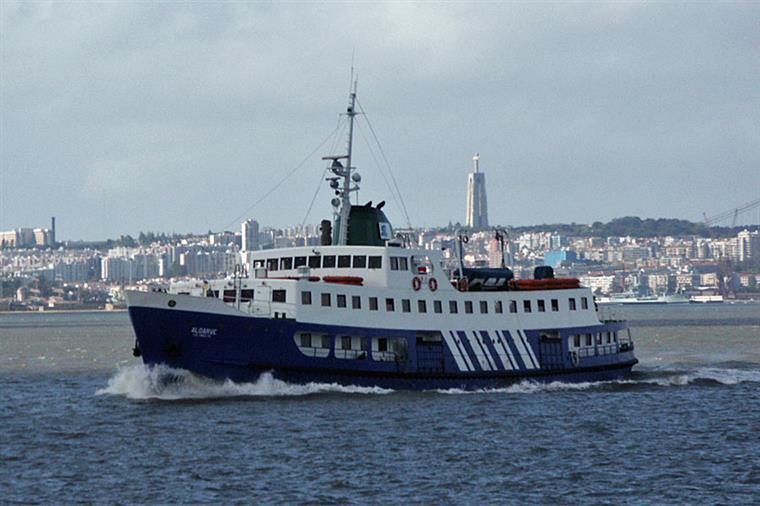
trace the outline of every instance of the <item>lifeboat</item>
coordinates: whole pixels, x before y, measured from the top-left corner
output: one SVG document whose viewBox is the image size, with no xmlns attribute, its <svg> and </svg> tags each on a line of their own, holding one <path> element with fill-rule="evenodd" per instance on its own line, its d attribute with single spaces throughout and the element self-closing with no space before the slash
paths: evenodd
<svg viewBox="0 0 760 506">
<path fill-rule="evenodd" d="M 349 285 L 354 286 L 363 286 L 363 278 L 355 276 L 325 276 L 321 279 L 327 283 L 332 283 Z"/>
<path fill-rule="evenodd" d="M 318 276 L 301 277 L 295 276 L 269 276 L 268 279 L 285 280 L 306 280 L 310 282 L 318 282 L 321 278 Z"/>
<path fill-rule="evenodd" d="M 576 278 L 548 278 L 546 279 L 531 279 L 511 280 L 509 283 L 510 288 L 514 290 L 547 290 L 570 289 L 580 288 L 580 281 Z"/>
</svg>

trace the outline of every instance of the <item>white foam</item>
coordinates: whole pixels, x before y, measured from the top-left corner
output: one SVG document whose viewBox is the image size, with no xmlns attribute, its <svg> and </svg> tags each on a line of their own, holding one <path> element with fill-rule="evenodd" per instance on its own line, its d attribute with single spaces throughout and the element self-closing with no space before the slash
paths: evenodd
<svg viewBox="0 0 760 506">
<path fill-rule="evenodd" d="M 377 387 L 344 386 L 336 384 L 310 383 L 303 385 L 293 385 L 276 379 L 269 373 L 263 373 L 255 383 L 236 383 L 229 380 L 220 382 L 198 376 L 188 371 L 161 366 L 132 365 L 127 367 L 120 367 L 114 376 L 110 378 L 106 387 L 96 391 L 96 395 L 118 395 L 133 399 L 153 399 L 170 400 L 219 398 L 249 396 L 303 396 L 329 392 L 351 394 L 386 394 L 394 391 Z"/>
<path fill-rule="evenodd" d="M 709 380 L 725 385 L 734 385 L 747 382 L 755 382 L 760 383 L 760 370 L 738 369 L 707 367 L 694 370 L 665 375 L 661 377 L 591 382 L 555 382 L 543 383 L 527 380 L 502 388 L 483 389 L 473 390 L 454 389 L 436 390 L 440 394 L 490 394 L 497 393 L 520 394 L 529 394 L 545 392 L 572 391 L 606 387 L 612 385 L 654 385 L 666 387 L 673 386 L 685 386 L 701 380 Z"/>
</svg>

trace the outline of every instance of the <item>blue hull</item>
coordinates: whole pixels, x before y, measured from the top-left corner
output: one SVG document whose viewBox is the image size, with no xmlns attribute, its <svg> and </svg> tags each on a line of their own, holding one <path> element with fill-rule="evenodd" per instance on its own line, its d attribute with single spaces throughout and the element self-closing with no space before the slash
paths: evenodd
<svg viewBox="0 0 760 506">
<path fill-rule="evenodd" d="M 474 370 L 462 371 L 457 365 L 456 359 L 444 342 L 434 346 L 419 342 L 417 332 L 401 329 L 360 328 L 306 324 L 287 319 L 257 318 L 131 306 L 129 312 L 137 338 L 137 345 L 144 362 L 149 365 L 162 364 L 219 380 L 231 380 L 237 382 L 255 382 L 262 373 L 270 373 L 276 378 L 290 383 L 301 384 L 312 382 L 416 390 L 460 388 L 465 389 L 499 388 L 525 380 L 545 382 L 559 381 L 566 382 L 600 381 L 624 378 L 636 363 L 632 348 L 619 353 L 587 356 L 573 363 L 564 336 L 576 333 L 624 330 L 625 324 L 621 322 L 582 328 L 562 329 L 563 338 L 547 342 L 537 332 L 525 331 L 525 338 L 540 367 L 532 367 L 513 344 L 509 345 L 514 352 L 514 362 L 511 370 L 500 362 L 491 342 L 486 336 L 484 348 L 490 349 L 491 368 L 487 370 L 472 360 Z M 360 335 L 368 338 L 391 335 L 406 339 L 409 350 L 403 360 L 379 361 L 364 357 L 349 359 L 336 357 L 334 351 L 323 357 L 306 356 L 295 343 L 293 336 L 296 331 L 320 333 L 331 336 L 331 350 L 335 350 L 335 335 Z M 461 353 L 474 356 L 473 346 L 461 342 Z"/>
</svg>

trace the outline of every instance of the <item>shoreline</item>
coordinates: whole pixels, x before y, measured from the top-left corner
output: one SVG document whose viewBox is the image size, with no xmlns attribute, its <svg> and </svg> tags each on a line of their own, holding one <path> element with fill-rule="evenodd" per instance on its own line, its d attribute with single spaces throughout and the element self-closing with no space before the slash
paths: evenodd
<svg viewBox="0 0 760 506">
<path fill-rule="evenodd" d="M 74 313 L 78 314 L 81 313 L 126 313 L 129 311 L 125 308 L 121 308 L 117 309 L 53 309 L 40 311 L 36 310 L 32 310 L 10 311 L 6 310 L 0 311 L 0 314 L 7 315 L 19 314 L 20 315 L 38 315 L 51 314 Z"/>
</svg>

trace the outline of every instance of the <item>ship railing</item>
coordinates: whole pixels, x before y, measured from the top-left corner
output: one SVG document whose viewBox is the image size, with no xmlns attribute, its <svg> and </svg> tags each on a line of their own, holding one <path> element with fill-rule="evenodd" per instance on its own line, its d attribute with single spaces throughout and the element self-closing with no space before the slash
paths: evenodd
<svg viewBox="0 0 760 506">
<path fill-rule="evenodd" d="M 396 361 L 398 357 L 397 353 L 393 352 L 383 351 L 373 351 L 372 356 L 373 360 L 382 361 L 387 361 L 391 362 Z"/>
<path fill-rule="evenodd" d="M 369 352 L 365 350 L 341 349 L 335 349 L 335 357 L 341 359 L 365 359 L 369 358 Z"/>
<path fill-rule="evenodd" d="M 589 357 L 605 355 L 614 354 L 618 352 L 618 343 L 610 343 L 612 344 L 607 344 L 584 347 L 579 348 L 575 350 L 578 354 L 579 357 Z"/>
<path fill-rule="evenodd" d="M 618 352 L 618 348 L 617 343 L 611 343 L 613 344 L 599 345 L 597 347 L 597 355 L 603 355 L 614 354 Z"/>
<path fill-rule="evenodd" d="M 315 347 L 311 347 L 299 346 L 299 351 L 308 357 L 319 358 L 323 358 L 329 356 L 330 348 Z"/>
</svg>

